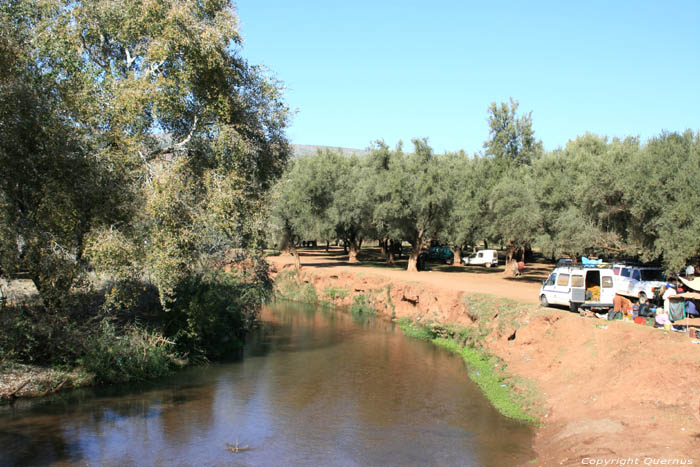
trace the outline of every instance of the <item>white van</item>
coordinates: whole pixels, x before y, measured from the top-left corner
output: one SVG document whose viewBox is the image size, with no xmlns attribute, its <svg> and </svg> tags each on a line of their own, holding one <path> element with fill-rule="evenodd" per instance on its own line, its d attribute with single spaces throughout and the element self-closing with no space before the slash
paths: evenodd
<svg viewBox="0 0 700 467">
<path fill-rule="evenodd" d="M 654 297 L 654 289 L 663 286 L 666 282 L 666 278 L 663 269 L 658 267 L 649 267 L 636 265 L 622 264 L 613 264 L 613 272 L 615 276 L 615 286 L 617 294 L 640 299 L 645 299 Z"/>
<path fill-rule="evenodd" d="M 492 266 L 498 266 L 498 255 L 496 250 L 493 250 L 480 250 L 467 257 L 462 258 L 462 262 L 466 265 L 482 265 L 488 268 Z"/>
<path fill-rule="evenodd" d="M 576 264 L 567 266 L 556 267 L 542 285 L 539 296 L 542 306 L 557 305 L 567 306 L 574 312 L 581 308 L 596 310 L 608 310 L 612 308 L 615 294 L 613 269 L 606 267 L 585 267 Z"/>
</svg>

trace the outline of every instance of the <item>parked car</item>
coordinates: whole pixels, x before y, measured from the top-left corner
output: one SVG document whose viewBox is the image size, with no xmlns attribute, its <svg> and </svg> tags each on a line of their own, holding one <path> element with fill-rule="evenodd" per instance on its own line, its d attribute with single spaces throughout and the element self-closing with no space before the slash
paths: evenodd
<svg viewBox="0 0 700 467">
<path fill-rule="evenodd" d="M 570 266 L 574 264 L 575 263 L 573 259 L 571 258 L 564 257 L 558 259 L 555 267 Z"/>
<path fill-rule="evenodd" d="M 452 264 L 454 260 L 454 256 L 452 252 L 449 247 L 443 246 L 431 248 L 428 253 L 428 258 L 431 260 L 436 260 L 442 262 L 446 264 Z"/>
<path fill-rule="evenodd" d="M 462 262 L 466 265 L 482 265 L 488 268 L 498 265 L 498 255 L 496 250 L 490 250 L 480 250 L 466 257 L 462 258 Z"/>
<path fill-rule="evenodd" d="M 614 278 L 613 269 L 608 267 L 585 267 L 581 265 L 568 265 L 554 268 L 547 279 L 543 282 L 539 294 L 541 306 L 560 305 L 568 306 L 574 312 L 581 308 L 596 310 L 610 310 L 613 306 L 613 301 L 616 291 L 614 285 Z"/>
<path fill-rule="evenodd" d="M 649 299 L 654 297 L 654 289 L 661 287 L 666 283 L 666 277 L 663 269 L 659 267 L 654 267 L 630 264 L 616 263 L 612 267 L 615 278 L 615 287 L 618 294 L 639 299 Z"/>
</svg>

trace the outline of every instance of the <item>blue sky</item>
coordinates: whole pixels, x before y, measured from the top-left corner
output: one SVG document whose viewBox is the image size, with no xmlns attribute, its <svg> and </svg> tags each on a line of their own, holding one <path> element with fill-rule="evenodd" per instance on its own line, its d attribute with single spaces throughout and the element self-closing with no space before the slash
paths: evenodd
<svg viewBox="0 0 700 467">
<path fill-rule="evenodd" d="M 296 113 L 287 132 L 291 143 L 365 148 L 375 139 L 384 139 L 391 147 L 400 139 L 407 145 L 413 137 L 426 137 L 437 152 L 464 150 L 471 154 L 480 150 L 488 136 L 487 109 L 490 103 L 506 101 L 511 97 L 520 102 L 520 112 L 532 112 L 534 131 L 549 151 L 586 132 L 612 137 L 640 136 L 642 141 L 666 131 L 700 130 L 700 1 L 475 2 L 463 1 L 316 1 L 240 0 L 236 2 L 244 44 L 242 54 L 252 64 L 264 64 L 286 85 L 285 100 Z"/>
</svg>

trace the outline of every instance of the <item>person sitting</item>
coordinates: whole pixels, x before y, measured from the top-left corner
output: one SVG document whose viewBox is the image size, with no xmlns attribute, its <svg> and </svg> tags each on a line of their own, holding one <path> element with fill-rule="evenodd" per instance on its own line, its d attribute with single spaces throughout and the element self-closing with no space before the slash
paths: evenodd
<svg viewBox="0 0 700 467">
<path fill-rule="evenodd" d="M 608 312 L 608 320 L 622 319 L 624 313 L 626 315 L 632 313 L 632 304 L 630 300 L 616 293 L 613 300 L 613 310 Z"/>
</svg>

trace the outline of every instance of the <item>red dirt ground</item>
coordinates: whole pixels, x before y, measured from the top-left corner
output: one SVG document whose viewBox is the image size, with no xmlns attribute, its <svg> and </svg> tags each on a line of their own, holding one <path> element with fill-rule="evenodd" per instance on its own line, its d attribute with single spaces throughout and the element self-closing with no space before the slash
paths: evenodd
<svg viewBox="0 0 700 467">
<path fill-rule="evenodd" d="M 493 333 L 486 340 L 487 349 L 505 361 L 511 374 L 534 382 L 544 399 L 545 408 L 533 447 L 539 458 L 529 465 L 604 465 L 677 465 L 700 464 L 700 346 L 686 334 L 674 333 L 621 321 L 610 322 L 594 318 L 584 318 L 567 310 L 537 307 L 540 283 L 552 266 L 546 263 L 529 265 L 523 277 L 515 279 L 506 276 L 501 267 L 490 270 L 477 267 L 441 266 L 430 272 L 409 273 L 404 270 L 384 267 L 376 260 L 368 265 L 347 263 L 347 258 L 334 249 L 329 255 L 321 249 L 302 250 L 302 273 L 319 290 L 329 287 L 342 287 L 356 293 L 392 285 L 390 294 L 396 317 L 426 318 L 439 322 L 468 326 L 473 322 L 461 305 L 462 296 L 480 293 L 508 298 L 533 305 L 520 320 L 523 325 L 512 340 L 507 339 L 513 332 Z M 269 257 L 274 272 L 292 267 L 292 256 Z M 689 320 L 692 327 L 700 327 L 700 319 Z M 351 303 L 349 296 L 337 304 Z"/>
</svg>

